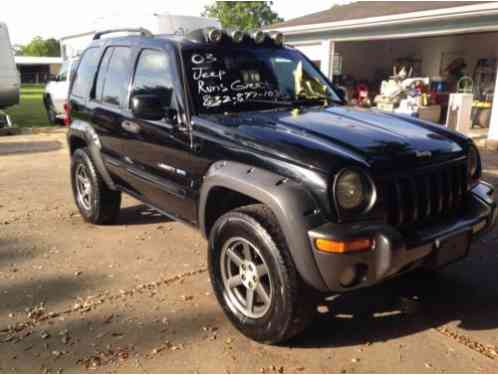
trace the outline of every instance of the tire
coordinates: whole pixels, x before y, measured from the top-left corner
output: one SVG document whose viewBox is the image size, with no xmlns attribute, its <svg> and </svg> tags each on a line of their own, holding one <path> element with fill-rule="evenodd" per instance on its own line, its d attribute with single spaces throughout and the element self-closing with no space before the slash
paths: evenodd
<svg viewBox="0 0 498 375">
<path fill-rule="evenodd" d="M 54 109 L 54 107 L 51 99 L 48 95 L 45 99 L 45 106 L 47 113 L 47 117 L 49 124 L 54 125 L 56 125 L 58 122 L 57 115 Z"/>
<path fill-rule="evenodd" d="M 121 193 L 109 189 L 96 169 L 91 159 L 87 148 L 80 148 L 73 153 L 71 161 L 71 180 L 74 199 L 77 206 L 84 220 L 90 223 L 101 225 L 115 223 L 119 214 L 121 202 Z M 83 175 L 86 175 L 86 181 L 83 180 Z M 85 194 L 81 193 L 85 190 Z"/>
<path fill-rule="evenodd" d="M 249 338 L 262 343 L 275 344 L 285 342 L 304 330 L 311 321 L 316 310 L 316 301 L 299 276 L 276 218 L 270 209 L 260 204 L 243 207 L 229 212 L 218 219 L 210 232 L 208 262 L 211 281 L 215 294 L 227 317 L 240 332 Z M 257 275 L 258 283 L 254 285 L 253 309 L 247 307 L 249 288 L 247 283 L 251 278 L 250 262 L 246 267 L 246 272 L 232 260 L 234 252 L 239 255 L 239 260 L 248 260 L 244 257 L 246 245 L 249 246 L 253 264 L 258 270 Z M 230 288 L 228 280 L 235 280 L 234 285 L 242 281 L 245 274 L 245 284 Z M 270 300 L 265 302 L 260 291 L 260 287 L 264 288 Z M 258 272 L 265 265 L 269 274 L 259 277 L 265 272 Z"/>
</svg>

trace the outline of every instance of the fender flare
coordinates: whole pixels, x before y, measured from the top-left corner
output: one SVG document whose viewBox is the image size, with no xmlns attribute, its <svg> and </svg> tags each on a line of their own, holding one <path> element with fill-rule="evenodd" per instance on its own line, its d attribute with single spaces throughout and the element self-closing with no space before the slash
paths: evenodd
<svg viewBox="0 0 498 375">
<path fill-rule="evenodd" d="M 84 122 L 76 120 L 71 125 L 68 131 L 67 136 L 68 145 L 71 152 L 73 152 L 71 145 L 74 140 L 77 139 L 84 142 L 89 151 L 92 160 L 97 170 L 109 189 L 113 190 L 117 190 L 116 186 L 109 173 L 105 165 L 101 150 L 101 144 L 98 135 L 90 125 Z"/>
<path fill-rule="evenodd" d="M 328 290 L 317 266 L 308 234 L 308 230 L 315 228 L 326 221 L 323 217 L 316 201 L 303 185 L 299 183 L 272 172 L 262 169 L 235 162 L 221 161 L 213 164 L 209 169 L 205 177 L 200 191 L 199 210 L 199 222 L 201 231 L 204 237 L 208 238 L 206 219 L 206 207 L 210 193 L 213 188 L 220 187 L 232 190 L 250 197 L 268 206 L 275 215 L 286 239 L 289 250 L 300 275 L 305 282 L 316 289 L 323 291 Z"/>
</svg>

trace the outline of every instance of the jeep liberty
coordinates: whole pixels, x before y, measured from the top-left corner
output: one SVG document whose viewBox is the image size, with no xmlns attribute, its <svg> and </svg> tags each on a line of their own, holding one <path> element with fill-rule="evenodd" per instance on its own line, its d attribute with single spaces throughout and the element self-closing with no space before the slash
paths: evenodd
<svg viewBox="0 0 498 375">
<path fill-rule="evenodd" d="M 417 269 L 437 269 L 472 254 L 471 243 L 496 223 L 495 188 L 481 180 L 481 160 L 477 147 L 464 135 L 416 118 L 371 110 L 348 107 L 328 79 L 300 52 L 283 44 L 282 34 L 256 31 L 247 34 L 236 30 L 200 29 L 185 35 L 156 35 L 140 28 L 137 35 L 101 38 L 106 32 L 98 33 L 80 59 L 70 87 L 69 106 L 71 121 L 68 137 L 71 159 L 71 180 L 75 201 L 85 221 L 96 224 L 114 224 L 119 214 L 122 193 L 127 193 L 167 216 L 199 229 L 208 241 L 208 267 L 214 292 L 227 317 L 239 331 L 253 340 L 269 343 L 284 342 L 302 331 L 310 321 L 322 297 L 375 285 L 387 279 Z"/>
</svg>

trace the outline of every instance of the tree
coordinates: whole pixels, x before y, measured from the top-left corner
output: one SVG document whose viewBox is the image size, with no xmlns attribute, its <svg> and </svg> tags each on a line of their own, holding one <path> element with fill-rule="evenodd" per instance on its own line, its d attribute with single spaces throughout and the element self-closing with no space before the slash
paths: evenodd
<svg viewBox="0 0 498 375">
<path fill-rule="evenodd" d="M 48 39 L 43 39 L 42 37 L 38 36 L 33 38 L 29 44 L 20 47 L 19 54 L 25 56 L 35 56 L 56 57 L 60 57 L 60 45 L 57 40 L 52 38 Z"/>
<path fill-rule="evenodd" d="M 274 23 L 284 21 L 276 13 L 272 11 L 271 6 L 273 5 L 272 1 L 218 1 L 210 5 L 205 6 L 202 16 L 216 18 L 219 20 L 224 28 L 232 28 L 244 30 L 248 30 L 260 28 Z"/>
</svg>

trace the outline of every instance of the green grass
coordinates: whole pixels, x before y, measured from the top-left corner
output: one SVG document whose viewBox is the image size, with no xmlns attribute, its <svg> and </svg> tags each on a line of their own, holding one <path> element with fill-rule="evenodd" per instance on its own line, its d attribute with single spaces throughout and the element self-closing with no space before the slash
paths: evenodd
<svg viewBox="0 0 498 375">
<path fill-rule="evenodd" d="M 48 123 L 47 114 L 43 102 L 43 97 L 44 85 L 34 85 L 22 85 L 21 92 L 20 104 L 9 108 L 6 111 L 11 117 L 14 126 L 21 127 L 44 127 L 53 126 Z"/>
</svg>

